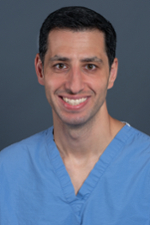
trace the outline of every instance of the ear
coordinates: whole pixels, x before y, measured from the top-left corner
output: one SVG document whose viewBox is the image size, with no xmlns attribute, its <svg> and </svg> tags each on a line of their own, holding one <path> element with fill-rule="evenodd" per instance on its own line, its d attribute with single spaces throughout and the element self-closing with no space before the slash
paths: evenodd
<svg viewBox="0 0 150 225">
<path fill-rule="evenodd" d="M 39 84 L 44 85 L 44 78 L 43 67 L 42 62 L 38 53 L 35 58 L 35 68 L 38 80 Z"/>
<path fill-rule="evenodd" d="M 112 63 L 110 72 L 108 85 L 108 89 L 112 88 L 117 77 L 118 65 L 118 60 L 119 59 L 115 58 L 113 63 Z"/>
</svg>

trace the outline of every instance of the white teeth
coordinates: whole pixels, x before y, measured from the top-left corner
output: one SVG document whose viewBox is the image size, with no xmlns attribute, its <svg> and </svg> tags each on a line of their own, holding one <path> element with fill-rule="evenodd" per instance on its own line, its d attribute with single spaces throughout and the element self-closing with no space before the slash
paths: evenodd
<svg viewBox="0 0 150 225">
<path fill-rule="evenodd" d="M 75 99 L 69 99 L 65 97 L 63 97 L 63 100 L 69 104 L 72 105 L 77 105 L 85 101 L 86 101 L 87 98 Z"/>
</svg>

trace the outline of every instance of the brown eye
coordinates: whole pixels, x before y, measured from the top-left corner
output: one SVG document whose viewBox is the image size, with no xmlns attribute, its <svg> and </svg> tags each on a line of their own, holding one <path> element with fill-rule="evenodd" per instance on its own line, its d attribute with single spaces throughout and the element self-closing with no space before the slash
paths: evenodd
<svg viewBox="0 0 150 225">
<path fill-rule="evenodd" d="M 60 69 L 65 69 L 66 67 L 66 65 L 62 63 L 59 63 L 55 65 L 55 68 Z"/>
<path fill-rule="evenodd" d="M 86 69 L 91 70 L 93 70 L 97 67 L 93 64 L 87 64 L 86 67 Z"/>
</svg>

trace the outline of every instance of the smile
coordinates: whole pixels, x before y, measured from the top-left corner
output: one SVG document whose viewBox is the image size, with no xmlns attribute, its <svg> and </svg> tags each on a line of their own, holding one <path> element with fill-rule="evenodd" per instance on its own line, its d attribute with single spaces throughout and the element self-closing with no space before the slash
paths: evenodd
<svg viewBox="0 0 150 225">
<path fill-rule="evenodd" d="M 84 102 L 88 99 L 87 98 L 73 99 L 68 99 L 70 98 L 63 97 L 63 100 L 67 103 L 71 105 L 79 105 L 79 104 Z"/>
</svg>

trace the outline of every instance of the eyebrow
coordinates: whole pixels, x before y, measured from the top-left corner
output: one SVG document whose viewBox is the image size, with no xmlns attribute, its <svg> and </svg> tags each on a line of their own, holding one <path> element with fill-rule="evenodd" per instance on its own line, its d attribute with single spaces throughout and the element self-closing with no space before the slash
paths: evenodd
<svg viewBox="0 0 150 225">
<path fill-rule="evenodd" d="M 95 56 L 96 57 L 86 58 L 81 60 L 81 62 L 96 62 L 103 63 L 103 60 Z"/>
<path fill-rule="evenodd" d="M 70 61 L 70 59 L 66 57 L 58 56 L 60 55 L 55 55 L 54 57 L 50 58 L 50 62 L 57 61 Z"/>
<path fill-rule="evenodd" d="M 103 60 L 95 56 L 94 57 L 90 57 L 79 60 L 82 62 L 94 62 L 103 63 Z M 50 62 L 57 61 L 63 61 L 63 62 L 67 61 L 71 61 L 71 59 L 69 59 L 69 58 L 57 55 L 53 56 L 55 57 L 50 58 Z"/>
</svg>

